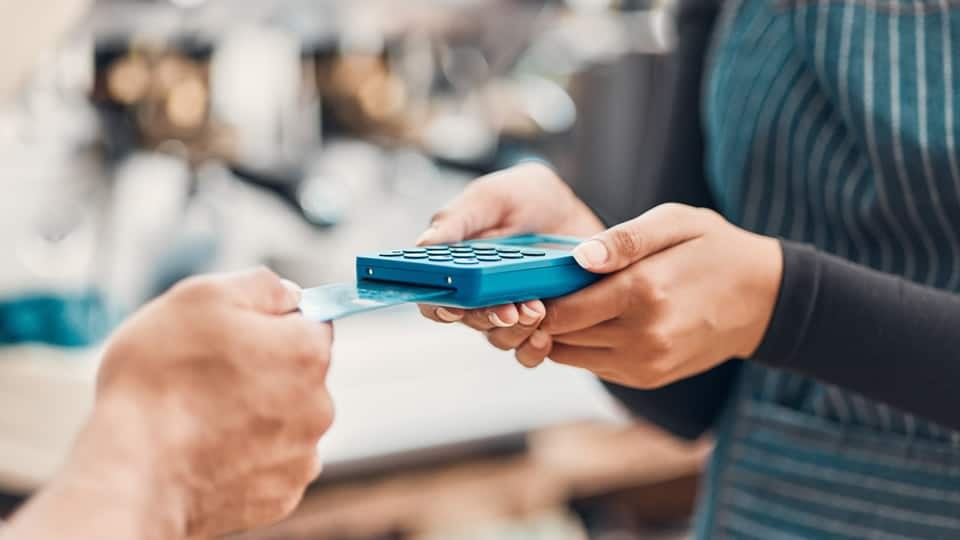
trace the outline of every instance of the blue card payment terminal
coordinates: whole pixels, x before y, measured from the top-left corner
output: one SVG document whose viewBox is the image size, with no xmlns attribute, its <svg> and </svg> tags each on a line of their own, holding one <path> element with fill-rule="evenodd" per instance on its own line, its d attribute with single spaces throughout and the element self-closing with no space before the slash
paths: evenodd
<svg viewBox="0 0 960 540">
<path fill-rule="evenodd" d="M 327 321 L 404 303 L 416 302 L 464 308 L 477 308 L 536 299 L 547 299 L 567 295 L 596 282 L 601 276 L 582 269 L 571 256 L 571 250 L 581 241 L 575 238 L 537 235 L 525 235 L 450 244 L 383 251 L 356 257 L 356 283 L 332 284 L 305 290 L 300 306 L 301 313 L 310 320 Z"/>
<path fill-rule="evenodd" d="M 570 294 L 598 280 L 601 276 L 582 269 L 571 256 L 571 250 L 581 242 L 577 238 L 536 235 L 524 235 L 451 244 L 392 250 L 356 257 L 357 279 L 447 289 L 449 294 L 432 299 L 429 303 L 465 308 L 475 308 L 536 299 L 546 299 Z"/>
</svg>

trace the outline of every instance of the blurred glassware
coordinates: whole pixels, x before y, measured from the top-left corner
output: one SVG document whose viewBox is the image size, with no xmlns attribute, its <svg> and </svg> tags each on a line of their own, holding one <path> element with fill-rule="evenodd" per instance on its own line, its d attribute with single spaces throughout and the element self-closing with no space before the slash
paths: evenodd
<svg viewBox="0 0 960 540">
<path fill-rule="evenodd" d="M 191 189 L 191 174 L 186 162 L 176 157 L 155 152 L 141 152 L 134 153 L 120 164 L 114 174 L 112 195 L 110 203 L 108 242 L 111 247 L 112 261 L 106 271 L 112 303 L 127 312 L 137 308 L 156 293 L 153 287 L 158 269 L 162 264 L 163 256 L 177 240 L 177 234 L 186 210 Z"/>
<path fill-rule="evenodd" d="M 85 97 L 93 81 L 92 42 L 88 36 L 74 35 L 60 48 L 49 53 L 17 98 L 0 106 L 0 190 L 7 195 L 0 199 L 0 250 L 6 254 L 0 269 L 0 344 L 35 342 L 71 347 L 91 345 L 105 334 L 109 320 L 102 297 L 98 275 L 103 262 L 102 220 L 105 189 L 103 174 L 93 153 L 97 135 L 96 119 Z"/>
<path fill-rule="evenodd" d="M 235 154 L 232 159 L 236 164 L 253 171 L 270 171 L 300 170 L 309 152 L 319 144 L 319 107 L 312 80 L 306 78 L 301 63 L 301 43 L 293 33 L 264 25 L 243 25 L 230 30 L 218 41 L 210 62 L 210 81 L 213 119 L 229 126 L 235 137 Z"/>
</svg>

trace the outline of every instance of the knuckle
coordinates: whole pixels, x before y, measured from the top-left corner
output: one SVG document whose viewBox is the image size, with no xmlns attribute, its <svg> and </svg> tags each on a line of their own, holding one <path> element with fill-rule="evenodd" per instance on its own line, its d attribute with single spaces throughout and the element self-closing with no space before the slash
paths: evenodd
<svg viewBox="0 0 960 540">
<path fill-rule="evenodd" d="M 474 201 L 483 199 L 500 192 L 502 188 L 500 187 L 505 178 L 509 179 L 509 174 L 496 173 L 473 180 L 465 189 L 460 199 L 464 201 Z M 446 209 L 440 212 L 445 213 L 450 210 Z"/>
<path fill-rule="evenodd" d="M 516 166 L 516 170 L 517 170 L 528 176 L 535 177 L 542 181 L 555 181 L 559 179 L 555 171 L 551 168 L 542 162 L 536 161 L 530 161 Z"/>
<path fill-rule="evenodd" d="M 541 323 L 540 329 L 549 334 L 555 334 L 560 333 L 564 326 L 566 319 L 566 314 L 564 309 L 551 306 L 551 309 L 548 310 Z"/>
<path fill-rule="evenodd" d="M 312 363 L 324 366 L 330 363 L 330 343 L 322 332 L 315 328 L 307 328 L 304 332 L 302 355 Z M 307 323 L 308 327 L 312 323 Z"/>
<path fill-rule="evenodd" d="M 281 347 L 289 347 L 290 355 L 296 364 L 305 364 L 310 365 L 320 362 L 324 362 L 327 355 L 327 348 L 325 343 L 320 337 L 315 329 L 310 328 L 306 321 L 296 321 L 296 327 L 291 331 L 291 335 L 286 344 L 281 343 Z"/>
<path fill-rule="evenodd" d="M 251 274 L 255 280 L 268 284 L 274 283 L 276 284 L 280 284 L 280 278 L 274 272 L 264 265 L 260 265 L 251 270 Z"/>
<path fill-rule="evenodd" d="M 689 210 L 700 228 L 705 230 L 712 229 L 728 224 L 727 219 L 721 214 L 711 208 L 697 207 Z"/>
<path fill-rule="evenodd" d="M 311 415 L 309 428 L 312 439 L 318 439 L 332 427 L 336 415 L 334 402 L 328 391 L 325 390 L 315 393 L 313 414 Z"/>
<path fill-rule="evenodd" d="M 276 519 L 283 519 L 292 514 L 300 504 L 303 497 L 303 490 L 296 490 L 295 492 L 285 498 L 278 506 Z"/>
<path fill-rule="evenodd" d="M 323 469 L 323 463 L 316 451 L 316 447 L 312 445 L 310 452 L 310 457 L 308 461 L 308 466 L 305 471 L 305 479 L 307 484 L 311 483 L 319 477 Z"/>
<path fill-rule="evenodd" d="M 664 287 L 655 281 L 651 281 L 648 286 L 646 294 L 647 305 L 656 311 L 662 311 L 669 302 L 669 296 Z"/>
<path fill-rule="evenodd" d="M 706 221 L 709 222 L 726 222 L 726 219 L 718 212 L 710 208 L 699 207 L 694 210 Z"/>
<path fill-rule="evenodd" d="M 291 515 L 301 503 L 306 486 L 306 484 L 300 484 L 294 489 L 287 490 L 285 493 L 269 503 L 264 504 L 261 510 L 253 521 L 256 521 L 257 526 L 271 525 L 280 521 Z"/>
<path fill-rule="evenodd" d="M 673 219 L 680 219 L 686 216 L 691 207 L 680 203 L 670 202 L 658 205 L 655 209 L 657 212 L 662 214 L 666 217 Z"/>
<path fill-rule="evenodd" d="M 319 349 L 301 356 L 301 362 L 304 366 L 301 374 L 305 383 L 309 384 L 312 386 L 325 384 L 331 365 L 328 352 L 325 350 Z"/>
<path fill-rule="evenodd" d="M 630 304 L 630 306 L 637 304 L 647 304 L 652 297 L 656 296 L 655 290 L 657 288 L 649 274 L 638 267 L 634 267 L 631 271 L 623 273 L 623 278 L 625 293 L 617 296 Z"/>
<path fill-rule="evenodd" d="M 646 348 L 653 356 L 651 365 L 665 364 L 668 361 L 670 353 L 674 350 L 674 340 L 672 334 L 667 330 L 655 327 L 647 329 L 644 333 L 643 338 Z"/>
<path fill-rule="evenodd" d="M 464 324 L 476 330 L 483 331 L 487 331 L 492 326 L 485 312 L 481 310 L 475 310 L 467 313 L 463 320 Z"/>
<path fill-rule="evenodd" d="M 638 267 L 632 271 L 625 273 L 626 288 L 629 293 L 620 295 L 626 304 L 625 308 L 631 308 L 640 305 L 647 309 L 657 310 L 663 307 L 668 302 L 669 297 L 664 286 L 654 274 Z"/>
<path fill-rule="evenodd" d="M 272 271 L 266 267 L 260 266 L 252 271 L 252 276 L 257 285 L 265 290 L 271 302 L 279 304 L 287 297 L 288 292 L 280 277 Z"/>
<path fill-rule="evenodd" d="M 177 300 L 190 301 L 203 301 L 221 297 L 226 294 L 226 288 L 220 280 L 210 276 L 194 276 L 181 281 L 174 286 L 169 293 L 171 297 Z"/>
<path fill-rule="evenodd" d="M 549 175 L 554 175 L 553 170 L 541 161 L 528 161 L 517 165 L 516 164 L 516 169 L 534 173 Z"/>
<path fill-rule="evenodd" d="M 622 227 L 613 229 L 611 236 L 611 241 L 615 252 L 618 256 L 629 258 L 641 253 L 643 248 L 643 243 L 639 236 L 627 227 Z"/>
<path fill-rule="evenodd" d="M 515 327 L 515 328 L 495 330 L 488 333 L 488 340 L 492 345 L 501 350 L 506 351 L 515 349 L 519 346 L 533 333 L 534 329 L 530 329 Z"/>
<path fill-rule="evenodd" d="M 317 453 L 315 443 L 304 450 L 303 458 L 296 461 L 295 469 L 291 471 L 291 473 L 294 484 L 292 491 L 304 488 L 316 480 L 322 471 L 323 466 L 320 458 Z"/>
<path fill-rule="evenodd" d="M 329 368 L 331 355 L 329 344 L 319 336 L 316 330 L 305 328 L 306 324 L 292 321 L 293 325 L 284 335 L 282 339 L 277 339 L 266 349 L 264 356 L 277 375 L 290 379 L 294 383 L 301 384 L 311 388 L 324 382 Z"/>
<path fill-rule="evenodd" d="M 510 344 L 507 338 L 503 333 L 495 331 L 485 332 L 488 341 L 492 346 L 500 350 L 505 351 L 511 350 L 513 348 Z"/>
</svg>

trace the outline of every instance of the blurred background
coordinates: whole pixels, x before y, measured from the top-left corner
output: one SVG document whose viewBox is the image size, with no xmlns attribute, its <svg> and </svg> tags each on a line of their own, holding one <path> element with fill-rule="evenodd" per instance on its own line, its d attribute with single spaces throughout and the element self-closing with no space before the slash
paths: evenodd
<svg viewBox="0 0 960 540">
<path fill-rule="evenodd" d="M 304 287 L 352 279 L 354 254 L 411 244 L 434 212 L 476 176 L 531 159 L 549 162 L 607 220 L 631 218 L 646 177 L 656 168 L 671 100 L 672 5 L 651 0 L 97 0 L 56 46 L 45 48 L 15 98 L 0 105 L 0 489 L 7 512 L 53 474 L 90 406 L 99 346 L 116 322 L 187 275 L 265 264 Z M 339 325 L 331 387 L 338 404 L 338 420 L 323 446 L 327 473 L 291 520 L 245 538 L 581 539 L 684 538 L 701 465 L 710 443 L 686 444 L 629 419 L 590 375 L 552 365 L 530 373 L 465 329 L 432 326 L 407 307 L 350 319 Z M 49 9 L 28 17 L 29 7 L 20 9 L 19 34 L 45 31 L 40 21 L 60 15 Z"/>
</svg>

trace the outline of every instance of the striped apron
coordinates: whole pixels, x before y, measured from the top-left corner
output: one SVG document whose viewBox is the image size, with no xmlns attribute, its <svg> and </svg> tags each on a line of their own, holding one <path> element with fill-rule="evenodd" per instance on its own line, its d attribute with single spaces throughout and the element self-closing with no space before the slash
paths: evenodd
<svg viewBox="0 0 960 540">
<path fill-rule="evenodd" d="M 957 0 L 731 0 L 725 5 L 715 34 L 704 90 L 709 179 L 720 210 L 734 223 L 754 231 L 811 243 L 830 253 L 928 285 L 956 291 L 960 288 L 960 98 L 960 4 Z M 718 432 L 718 444 L 705 485 L 697 529 L 700 538 L 960 538 L 960 433 L 845 390 L 777 370 L 752 365 L 745 370 Z"/>
</svg>

